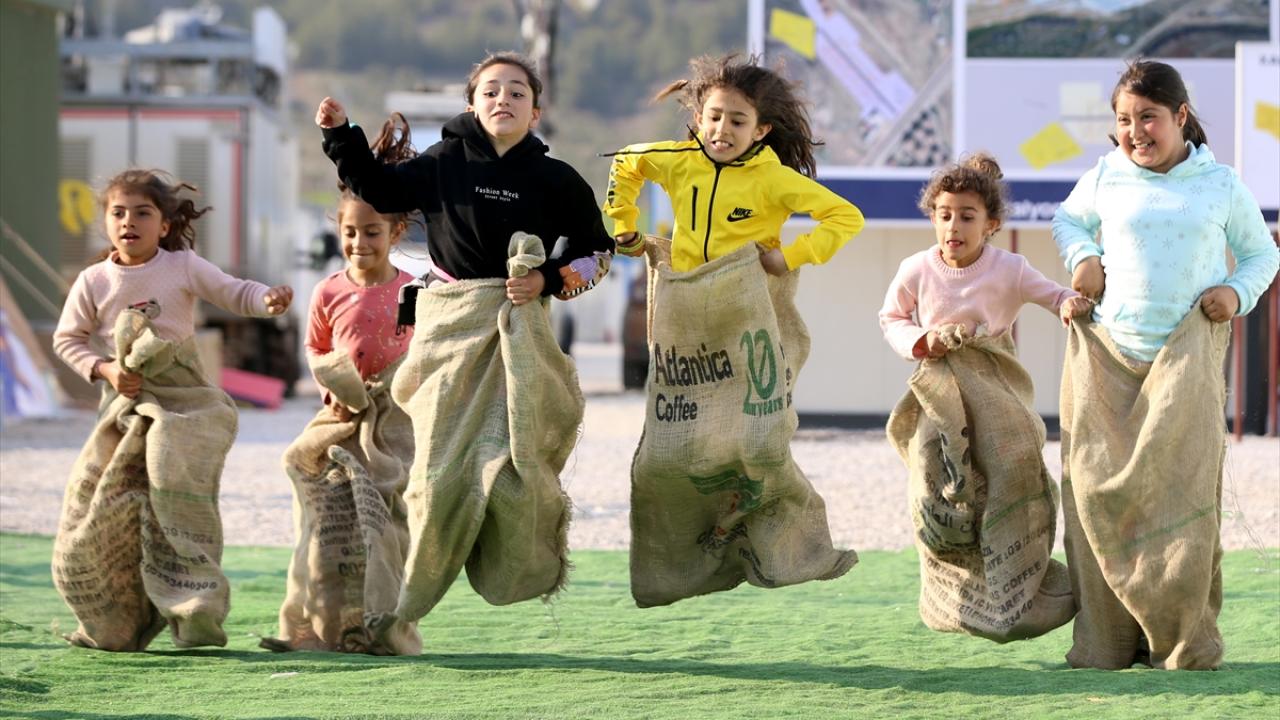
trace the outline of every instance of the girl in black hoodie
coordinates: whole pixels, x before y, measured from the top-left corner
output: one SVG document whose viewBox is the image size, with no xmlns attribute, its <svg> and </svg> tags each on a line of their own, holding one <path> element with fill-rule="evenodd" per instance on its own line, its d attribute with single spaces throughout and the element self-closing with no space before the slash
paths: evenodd
<svg viewBox="0 0 1280 720">
<path fill-rule="evenodd" d="M 549 255 L 559 236 L 568 239 L 564 253 L 523 277 L 507 280 L 507 295 L 517 306 L 545 294 L 566 299 L 593 287 L 606 273 L 615 242 L 605 229 L 590 185 L 570 165 L 547 156 L 548 147 L 531 133 L 539 121 L 541 83 L 528 61 L 515 53 L 494 53 L 485 58 L 471 73 L 466 87 L 467 111 L 445 123 L 443 139 L 412 160 L 389 166 L 374 159 L 362 129 L 348 123 L 344 106 L 328 96 L 320 104 L 315 121 L 323 130 L 325 152 L 335 164 L 341 181 L 382 214 L 420 210 L 426 219 L 431 254 L 440 280 L 505 278 L 508 244 L 514 232 L 521 231 L 540 237 Z"/>
</svg>

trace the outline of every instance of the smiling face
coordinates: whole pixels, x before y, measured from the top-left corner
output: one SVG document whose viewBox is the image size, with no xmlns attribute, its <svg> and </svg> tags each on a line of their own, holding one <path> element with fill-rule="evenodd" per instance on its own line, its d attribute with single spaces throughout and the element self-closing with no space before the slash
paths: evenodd
<svg viewBox="0 0 1280 720">
<path fill-rule="evenodd" d="M 390 281 L 398 272 L 389 259 L 390 249 L 398 243 L 404 230 L 403 223 L 393 223 L 368 204 L 358 199 L 348 198 L 339 206 L 338 219 L 341 251 L 348 264 L 347 275 L 355 284 L 363 286 L 375 285 Z"/>
<path fill-rule="evenodd" d="M 117 254 L 115 261 L 124 266 L 142 265 L 156 255 L 161 239 L 169 232 L 169 224 L 164 218 L 156 203 L 145 195 L 118 189 L 109 191 L 107 199 L 105 221 L 108 236 Z"/>
<path fill-rule="evenodd" d="M 936 197 L 930 218 L 934 227 L 941 256 L 945 264 L 953 268 L 963 268 L 969 266 L 980 257 L 987 238 L 999 228 L 999 220 L 991 219 L 981 198 L 976 192 L 963 192 L 959 193 L 941 192 Z"/>
<path fill-rule="evenodd" d="M 705 100 L 701 111 L 694 115 L 707 156 L 720 163 L 729 163 L 740 157 L 756 143 L 763 139 L 772 128 L 769 124 L 759 124 L 757 110 L 742 93 L 735 89 L 718 87 L 711 90 Z"/>
<path fill-rule="evenodd" d="M 1188 153 L 1183 136 L 1182 126 L 1187 122 L 1187 109 L 1185 105 L 1180 106 L 1175 114 L 1170 108 L 1144 97 L 1126 91 L 1117 94 L 1115 104 L 1116 127 L 1115 136 L 1124 154 L 1137 165 L 1158 173 L 1164 173 L 1185 159 Z"/>
<path fill-rule="evenodd" d="M 534 94 L 525 71 L 518 66 L 502 63 L 498 63 L 485 68 L 476 78 L 476 87 L 467 109 L 475 113 L 490 140 L 500 154 L 521 141 L 536 124 L 540 116 L 540 111 L 534 104 Z"/>
</svg>

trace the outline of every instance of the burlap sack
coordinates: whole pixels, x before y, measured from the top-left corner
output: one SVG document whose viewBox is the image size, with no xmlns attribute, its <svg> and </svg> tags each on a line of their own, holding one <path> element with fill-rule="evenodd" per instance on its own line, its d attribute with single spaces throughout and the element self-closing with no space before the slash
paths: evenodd
<svg viewBox="0 0 1280 720">
<path fill-rule="evenodd" d="M 465 565 L 471 586 L 491 604 L 500 605 L 553 594 L 564 584 L 568 568 L 567 533 L 571 507 L 557 477 L 574 446 L 585 406 L 573 362 L 559 350 L 551 327 L 547 299 L 516 306 L 506 299 L 503 279 L 485 279 L 436 285 L 418 293 L 415 332 L 409 351 L 392 384 L 393 396 L 412 419 L 416 447 L 407 494 L 411 540 L 404 587 L 395 614 L 411 622 L 430 612 Z M 518 232 L 512 238 L 508 269 L 513 277 L 522 276 L 546 260 L 540 239 Z"/>
<path fill-rule="evenodd" d="M 290 565 L 286 597 L 279 614 L 280 638 L 264 638 L 260 645 L 270 650 L 325 650 L 390 655 L 420 654 L 422 643 L 415 624 L 398 620 L 393 615 L 400 591 L 409 543 L 406 506 L 403 497 L 414 447 L 410 419 L 391 399 L 389 385 L 400 362 L 391 365 L 378 375 L 364 382 L 344 347 L 311 360 L 312 371 L 319 383 L 331 392 L 332 400 L 359 412 L 348 421 L 340 421 L 324 407 L 285 452 L 283 463 L 294 490 L 294 552 Z"/>
<path fill-rule="evenodd" d="M 1063 485 L 1066 547 L 1073 588 L 1079 607 L 1068 662 L 1074 667 L 1125 668 L 1140 660 L 1160 668 L 1202 669 L 1218 667 L 1224 651 L 1216 620 L 1222 605 L 1220 528 L 1221 484 L 1225 444 L 1223 365 L 1230 332 L 1228 324 L 1214 324 L 1195 307 L 1172 333 L 1152 364 L 1127 359 L 1101 325 L 1076 321 L 1070 334 L 1061 390 Z"/>
<path fill-rule="evenodd" d="M 921 569 L 920 615 L 926 626 L 938 631 L 965 633 L 1001 642 L 1037 637 L 1069 621 L 1075 613 L 1067 569 L 1050 557 L 1055 539 L 1057 508 L 1055 486 L 1043 462 L 1044 422 L 1032 408 L 1033 386 L 1029 374 L 1017 360 L 1012 336 L 967 337 L 962 325 L 938 329 L 949 350 L 941 360 L 923 360 L 909 381 L 909 388 L 892 413 L 887 426 L 888 437 L 910 470 L 909 499 Z"/>
<path fill-rule="evenodd" d="M 650 607 L 734 587 L 743 581 L 768 588 L 842 576 L 857 562 L 855 551 L 833 549 L 824 503 L 791 457 L 790 442 L 798 423 L 790 398 L 797 374 L 808 354 L 809 336 L 793 302 L 799 273 L 776 279 L 764 273 L 756 246 L 748 246 L 683 274 L 671 270 L 669 241 L 650 237 L 646 250 L 650 274 L 649 319 L 650 361 L 644 431 L 632 464 L 631 555 L 631 590 L 638 607 Z"/>
<path fill-rule="evenodd" d="M 80 624 L 66 639 L 75 644 L 107 650 L 142 651 L 167 622 L 177 646 L 226 645 L 222 624 L 228 612 L 229 586 L 220 566 L 224 538 L 217 504 L 222 467 L 236 434 L 238 418 L 234 404 L 224 392 L 205 381 L 192 339 L 180 344 L 158 338 L 145 315 L 132 310 L 121 313 L 115 325 L 116 356 L 124 367 L 144 376 L 141 393 L 130 401 L 105 384 L 98 422 L 75 463 L 65 495 L 52 563 L 54 583 Z"/>
</svg>

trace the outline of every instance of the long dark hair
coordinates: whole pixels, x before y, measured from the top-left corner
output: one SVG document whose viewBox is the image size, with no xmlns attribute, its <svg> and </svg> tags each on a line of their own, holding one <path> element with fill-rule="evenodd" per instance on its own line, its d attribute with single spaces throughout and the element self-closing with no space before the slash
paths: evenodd
<svg viewBox="0 0 1280 720">
<path fill-rule="evenodd" d="M 1111 96 L 1111 107 L 1114 113 L 1119 93 L 1125 92 L 1142 97 L 1166 107 L 1176 116 L 1180 108 L 1185 105 L 1187 118 L 1182 128 L 1183 141 L 1191 141 L 1194 146 L 1207 145 L 1207 136 L 1190 103 L 1188 91 L 1179 73 L 1170 65 L 1157 61 L 1138 59 L 1129 64 L 1117 83 Z M 1120 143 L 1113 133 L 1109 137 L 1115 146 Z"/>
<path fill-rule="evenodd" d="M 160 239 L 159 248 L 173 252 L 195 248 L 195 232 L 194 221 L 209 211 L 211 207 L 197 208 L 193 199 L 182 195 L 184 190 L 196 196 L 200 192 L 195 186 L 181 181 L 164 171 L 155 169 L 131 168 L 112 177 L 105 185 L 100 195 L 100 203 L 105 213 L 112 192 L 142 195 L 152 202 L 158 209 L 163 220 L 169 224 L 168 232 Z M 94 263 L 107 259 L 113 248 L 108 248 L 94 258 Z"/>
<path fill-rule="evenodd" d="M 418 153 L 412 145 L 410 127 L 404 115 L 398 112 L 392 112 L 371 144 L 370 148 L 376 159 L 387 164 L 395 164 L 417 157 Z M 415 211 L 407 212 L 381 214 L 394 226 L 398 224 L 407 226 L 410 222 L 418 222 L 419 213 Z M 339 205 L 348 200 L 361 200 L 344 182 L 338 181 L 338 188 L 341 194 Z"/>
<path fill-rule="evenodd" d="M 782 164 L 812 178 L 816 173 L 816 163 L 812 148 L 823 143 L 813 141 L 808 112 L 800 96 L 798 85 L 787 80 L 777 71 L 762 67 L 755 55 L 742 60 L 736 53 L 719 57 L 701 56 L 690 60 L 691 78 L 679 80 L 670 84 L 655 96 L 656 101 L 678 93 L 679 102 L 692 112 L 700 113 L 708 95 L 717 88 L 737 90 L 753 105 L 758 114 L 758 123 L 771 125 L 772 129 L 761 142 L 774 150 Z M 696 138 L 696 132 L 690 128 L 690 139 Z"/>
</svg>

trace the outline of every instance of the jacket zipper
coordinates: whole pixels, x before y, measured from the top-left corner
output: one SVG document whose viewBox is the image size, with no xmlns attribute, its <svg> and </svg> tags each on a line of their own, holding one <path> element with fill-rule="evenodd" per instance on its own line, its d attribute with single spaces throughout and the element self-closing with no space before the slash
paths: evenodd
<svg viewBox="0 0 1280 720">
<path fill-rule="evenodd" d="M 693 188 L 691 207 L 691 232 L 696 231 L 697 202 L 698 188 L 695 184 Z"/>
<path fill-rule="evenodd" d="M 704 262 L 709 262 L 709 243 L 712 226 L 712 218 L 715 195 L 722 166 L 716 163 L 716 171 L 708 203 L 708 217 L 704 240 Z M 695 189 L 695 198 L 696 196 L 696 187 Z"/>
</svg>

